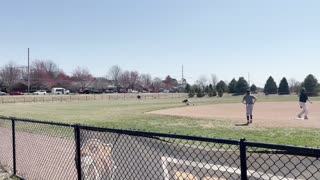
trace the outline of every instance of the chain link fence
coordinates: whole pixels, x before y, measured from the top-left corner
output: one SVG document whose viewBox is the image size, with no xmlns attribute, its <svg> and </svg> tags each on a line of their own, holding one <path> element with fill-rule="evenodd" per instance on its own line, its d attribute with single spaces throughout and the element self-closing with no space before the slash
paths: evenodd
<svg viewBox="0 0 320 180">
<path fill-rule="evenodd" d="M 92 176 L 104 179 L 161 179 L 165 180 L 174 179 L 210 179 L 215 178 L 240 179 L 240 174 L 235 172 L 240 166 L 237 141 L 226 141 L 221 143 L 201 141 L 203 139 L 194 140 L 184 137 L 165 137 L 155 134 L 138 134 L 128 131 L 116 132 L 118 131 L 108 131 L 98 132 L 93 129 L 82 127 L 81 132 L 81 160 L 82 174 L 85 179 L 91 179 Z"/>
<path fill-rule="evenodd" d="M 319 149 L 305 148 L 297 148 L 289 146 L 285 146 L 269 144 L 255 143 L 247 142 L 247 162 L 248 174 L 251 180 L 254 176 L 257 179 L 275 179 L 275 177 L 278 179 L 283 179 L 292 180 L 299 179 L 316 180 L 320 179 L 320 153 Z"/>
<path fill-rule="evenodd" d="M 13 122 L 9 121 L 0 120 L 0 164 L 4 170 L 9 171 L 7 172 L 12 172 L 13 166 L 13 155 L 12 132 L 12 123 Z"/>
<path fill-rule="evenodd" d="M 279 145 L 249 142 L 242 139 L 240 141 L 168 134 L 144 132 L 104 128 L 20 119 L 4 117 L 0 117 L 0 138 L 1 142 L 0 155 L 0 162 L 6 165 L 11 172 L 25 179 L 51 179 L 116 180 L 132 179 L 163 180 L 207 180 L 226 179 L 230 180 L 247 179 L 253 180 L 268 179 L 320 179 L 320 149 Z"/>
<path fill-rule="evenodd" d="M 15 125 L 16 139 L 15 138 L 16 145 L 16 171 L 18 175 L 26 179 L 76 179 L 77 176 L 74 162 L 75 154 L 75 148 L 73 128 L 66 126 L 60 126 L 48 124 L 42 124 L 30 122 L 16 121 Z"/>
</svg>

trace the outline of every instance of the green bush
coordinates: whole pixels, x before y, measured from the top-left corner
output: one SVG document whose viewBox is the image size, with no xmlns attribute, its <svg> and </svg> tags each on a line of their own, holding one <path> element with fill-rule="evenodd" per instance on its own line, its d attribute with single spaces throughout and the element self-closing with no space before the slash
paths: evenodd
<svg viewBox="0 0 320 180">
<path fill-rule="evenodd" d="M 219 97 L 222 97 L 225 91 L 224 91 L 223 87 L 218 87 L 218 85 L 216 89 Z"/>
<path fill-rule="evenodd" d="M 198 91 L 200 92 L 197 92 L 197 97 L 204 97 L 205 95 L 206 94 L 202 91 Z"/>
<path fill-rule="evenodd" d="M 209 97 L 213 97 L 217 96 L 217 94 L 215 90 L 211 89 L 210 91 L 209 89 L 208 95 Z"/>
<path fill-rule="evenodd" d="M 195 94 L 194 90 L 191 90 L 190 92 L 189 90 L 188 97 L 191 98 L 195 96 Z"/>
</svg>

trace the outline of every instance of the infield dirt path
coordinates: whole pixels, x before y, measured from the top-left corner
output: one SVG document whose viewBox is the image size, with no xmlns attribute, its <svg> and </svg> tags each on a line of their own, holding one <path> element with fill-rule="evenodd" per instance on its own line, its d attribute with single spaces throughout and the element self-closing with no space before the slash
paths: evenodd
<svg viewBox="0 0 320 180">
<path fill-rule="evenodd" d="M 298 102 L 257 102 L 254 107 L 253 114 L 254 118 L 254 122 L 249 126 L 264 127 L 297 127 L 316 128 L 320 128 L 320 102 L 317 101 L 312 104 L 308 103 L 307 105 L 309 109 L 309 120 L 298 119 L 296 118 L 298 113 L 301 111 Z M 197 106 L 191 106 L 176 108 L 154 111 L 147 113 L 154 114 L 189 117 L 198 118 L 202 118 L 216 120 L 230 120 L 235 123 L 235 125 L 246 122 L 245 105 L 238 103 L 234 103 L 230 104 L 220 104 Z"/>
</svg>

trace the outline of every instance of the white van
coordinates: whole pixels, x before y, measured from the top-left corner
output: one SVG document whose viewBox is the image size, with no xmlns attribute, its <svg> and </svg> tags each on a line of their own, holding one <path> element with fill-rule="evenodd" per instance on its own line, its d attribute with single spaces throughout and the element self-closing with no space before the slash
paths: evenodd
<svg viewBox="0 0 320 180">
<path fill-rule="evenodd" d="M 52 88 L 51 93 L 52 94 L 69 94 L 69 90 L 64 89 L 66 88 L 56 87 L 58 88 Z"/>
</svg>

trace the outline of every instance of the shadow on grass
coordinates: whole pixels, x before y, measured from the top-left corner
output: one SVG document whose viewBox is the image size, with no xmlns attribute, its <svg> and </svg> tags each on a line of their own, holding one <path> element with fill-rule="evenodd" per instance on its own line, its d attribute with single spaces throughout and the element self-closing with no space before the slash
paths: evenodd
<svg viewBox="0 0 320 180">
<path fill-rule="evenodd" d="M 235 126 L 248 126 L 250 124 L 246 123 L 237 123 L 239 124 L 235 124 Z"/>
</svg>

